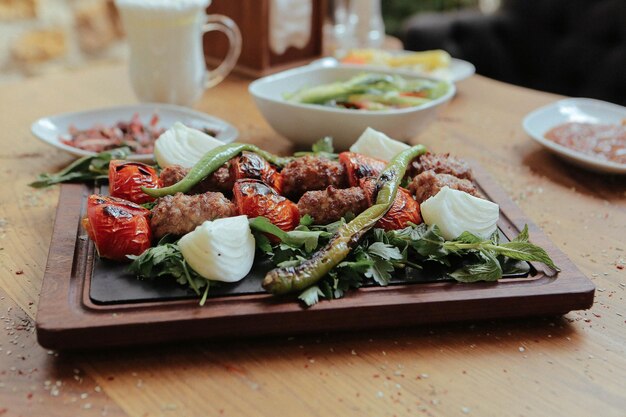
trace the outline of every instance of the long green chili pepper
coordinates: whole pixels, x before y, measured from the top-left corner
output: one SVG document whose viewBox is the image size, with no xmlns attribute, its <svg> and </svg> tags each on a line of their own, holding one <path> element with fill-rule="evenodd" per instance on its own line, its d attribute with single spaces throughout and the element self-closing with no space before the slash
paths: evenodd
<svg viewBox="0 0 626 417">
<path fill-rule="evenodd" d="M 395 199 L 399 185 L 411 160 L 417 156 L 426 152 L 425 146 L 418 145 L 405 150 L 392 159 L 376 181 L 378 191 L 376 203 L 356 217 L 350 222 L 340 227 L 335 235 L 326 246 L 318 251 L 310 258 L 295 266 L 276 268 L 267 273 L 262 284 L 264 289 L 275 294 L 283 294 L 304 289 L 316 283 L 349 254 L 352 246 L 356 245 L 362 236 L 375 225 L 377 221 L 385 215 Z"/>
<path fill-rule="evenodd" d="M 184 193 L 188 191 L 209 175 L 217 170 L 225 163 L 242 152 L 247 151 L 253 152 L 259 155 L 274 165 L 281 167 L 285 165 L 293 159 L 292 157 L 280 157 L 260 149 L 255 145 L 239 143 L 232 143 L 217 147 L 207 153 L 197 162 L 183 179 L 177 183 L 170 186 L 156 189 L 141 187 L 142 191 L 152 197 L 161 197 L 174 194 L 180 192 Z"/>
</svg>

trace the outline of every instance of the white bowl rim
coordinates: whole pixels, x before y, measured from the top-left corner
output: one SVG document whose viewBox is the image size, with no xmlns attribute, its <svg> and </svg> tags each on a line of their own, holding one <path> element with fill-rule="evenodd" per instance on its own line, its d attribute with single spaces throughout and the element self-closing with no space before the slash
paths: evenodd
<svg viewBox="0 0 626 417">
<path fill-rule="evenodd" d="M 257 88 L 261 85 L 291 76 L 321 71 L 332 71 L 338 69 L 356 73 L 371 72 L 369 71 L 363 71 L 363 68 L 334 67 L 324 67 L 313 65 L 307 65 L 287 70 L 258 79 L 254 81 L 250 84 L 248 89 L 250 94 L 268 101 L 313 111 L 355 115 L 371 115 L 388 116 L 415 112 L 437 106 L 450 100 L 456 93 L 456 87 L 454 83 L 449 81 L 418 75 L 401 75 L 411 79 L 423 79 L 447 84 L 448 90 L 444 95 L 421 105 L 399 109 L 375 110 L 357 110 L 336 108 L 314 104 L 307 104 L 293 103 L 285 100 L 273 98 L 259 92 Z M 382 70 L 370 71 L 392 75 L 400 75 L 392 71 L 380 69 Z"/>
<path fill-rule="evenodd" d="M 607 161 L 576 151 L 545 138 L 544 133 L 540 134 L 536 134 L 533 124 L 535 118 L 539 117 L 545 112 L 565 104 L 583 104 L 608 108 L 615 111 L 624 112 L 626 118 L 626 107 L 612 103 L 596 99 L 588 98 L 565 98 L 548 104 L 538 108 L 527 114 L 522 121 L 522 125 L 527 134 L 538 143 L 558 154 L 574 159 L 595 167 L 606 172 L 626 174 L 626 165 L 611 161 Z M 554 127 L 560 124 L 567 123 L 566 119 L 559 121 L 555 121 Z"/>
<path fill-rule="evenodd" d="M 375 71 L 379 69 L 388 70 L 392 70 L 399 75 L 420 76 L 428 78 L 429 74 L 402 67 L 387 67 L 374 64 L 353 64 L 340 62 L 340 60 L 332 56 L 327 56 L 313 61 L 310 65 L 327 67 L 350 68 L 360 68 L 364 70 L 370 70 Z M 472 76 L 476 73 L 476 68 L 471 62 L 457 58 L 451 57 L 450 67 L 444 69 L 450 72 L 451 76 L 447 78 L 439 76 L 431 76 L 435 79 L 449 81 L 455 84 Z M 395 55 L 408 54 L 421 51 L 398 50 L 400 51 L 388 51 Z M 457 74 L 452 67 L 457 67 Z"/>
</svg>

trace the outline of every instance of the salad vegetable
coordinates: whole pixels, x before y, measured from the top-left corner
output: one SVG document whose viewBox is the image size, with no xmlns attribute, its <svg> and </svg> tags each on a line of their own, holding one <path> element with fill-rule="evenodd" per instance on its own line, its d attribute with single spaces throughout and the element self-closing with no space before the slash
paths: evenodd
<svg viewBox="0 0 626 417">
<path fill-rule="evenodd" d="M 420 106 L 442 96 L 449 90 L 446 82 L 423 79 L 406 79 L 398 75 L 371 73 L 363 73 L 345 81 L 340 81 L 302 89 L 286 96 L 287 101 L 305 104 L 312 104 L 353 109 L 374 110 L 382 110 Z"/>
<path fill-rule="evenodd" d="M 156 198 L 186 191 L 228 161 L 234 203 L 219 193 L 210 192 L 196 196 L 180 195 L 159 199 L 155 204 L 164 206 L 160 217 L 177 225 L 190 219 L 181 216 L 172 221 L 172 213 L 187 209 L 187 201 L 210 194 L 219 197 L 193 209 L 193 215 L 222 213 L 224 208 L 234 207 L 230 217 L 193 224 L 175 237 L 167 235 L 152 247 L 152 223 L 159 214 L 156 206 L 152 211 L 131 202 L 111 197 L 94 195 L 89 198 L 86 218 L 83 223 L 101 256 L 116 260 L 132 259 L 128 270 L 141 278 L 170 277 L 189 287 L 205 301 L 210 287 L 218 281 L 234 282 L 248 275 L 257 250 L 276 267 L 263 278 L 262 286 L 274 295 L 300 291 L 300 300 L 309 305 L 323 298 L 339 298 L 348 290 L 373 282 L 385 286 L 393 279 L 408 281 L 416 270 L 440 266 L 444 277 L 462 282 L 494 281 L 523 267 L 519 261 L 541 262 L 554 269 L 558 269 L 544 250 L 529 242 L 527 227 L 513 241 L 501 243 L 495 226 L 499 210 L 496 204 L 472 197 L 467 193 L 443 187 L 420 207 L 426 223 L 421 223 L 419 203 L 409 191 L 400 187 L 409 164 L 424 160 L 426 149 L 420 145 L 410 147 L 400 146 L 378 132 L 370 131 L 363 147 L 370 141 L 384 149 L 405 148 L 387 163 L 365 155 L 348 152 L 336 155 L 330 140 L 325 138 L 300 160 L 289 163 L 296 157 L 278 157 L 249 144 L 221 145 L 207 152 L 182 180 L 169 187 L 154 189 L 143 187 L 141 191 Z M 334 223 L 320 225 L 308 214 L 302 216 L 298 205 L 281 194 L 281 177 L 301 168 L 302 179 L 316 180 L 320 176 L 308 173 L 323 172 L 329 165 L 337 168 L 333 173 L 352 187 L 352 198 L 367 201 L 357 212 L 343 211 Z M 97 158 L 79 160 L 63 177 L 95 164 L 106 173 L 113 155 L 102 155 Z M 115 174 L 135 165 L 112 162 L 109 167 Z M 323 195 L 319 200 L 322 210 L 335 209 Z M 404 272 L 392 274 L 396 269 Z"/>
<path fill-rule="evenodd" d="M 393 204 L 401 180 L 410 161 L 418 155 L 427 152 L 423 145 L 417 145 L 406 150 L 397 155 L 388 165 L 378 178 L 376 185 L 378 192 L 376 203 L 348 223 L 339 227 L 335 235 L 326 246 L 317 252 L 310 258 L 295 266 L 280 267 L 268 272 L 263 282 L 263 288 L 275 294 L 281 294 L 304 289 L 316 283 L 347 256 L 353 246 L 357 244 L 360 238 L 380 220 Z"/>
</svg>

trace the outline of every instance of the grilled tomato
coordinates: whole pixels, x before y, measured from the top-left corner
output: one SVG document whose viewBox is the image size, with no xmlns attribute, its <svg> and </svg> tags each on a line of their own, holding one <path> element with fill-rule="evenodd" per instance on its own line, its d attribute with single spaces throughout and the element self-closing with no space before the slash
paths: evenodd
<svg viewBox="0 0 626 417">
<path fill-rule="evenodd" d="M 339 160 L 344 166 L 346 170 L 349 185 L 352 187 L 359 186 L 359 180 L 363 178 L 372 177 L 376 177 L 383 171 L 387 164 L 386 162 L 381 160 L 360 154 L 351 152 L 343 152 L 339 154 Z"/>
<path fill-rule="evenodd" d="M 234 158 L 231 164 L 231 173 L 235 180 L 248 179 L 257 179 L 262 181 L 273 188 L 280 194 L 282 194 L 282 176 L 270 163 L 260 156 L 252 152 L 248 152 L 244 151 L 239 157 Z"/>
<path fill-rule="evenodd" d="M 419 203 L 415 201 L 409 191 L 405 188 L 399 187 L 394 201 L 391 207 L 387 212 L 377 223 L 375 227 L 381 228 L 385 230 L 395 230 L 407 227 L 411 223 L 418 224 L 422 223 Z M 360 186 L 364 191 L 371 206 L 375 202 L 377 192 L 376 187 L 376 180 L 369 178 L 360 179 Z"/>
<path fill-rule="evenodd" d="M 140 187 L 155 188 L 159 188 L 161 184 L 155 169 L 148 165 L 143 163 L 118 160 L 112 160 L 109 164 L 109 192 L 111 196 L 124 199 L 139 204 L 155 201 L 153 197 L 149 196 L 142 191 Z"/>
<path fill-rule="evenodd" d="M 134 203 L 119 198 L 97 195 L 91 195 L 88 200 L 87 209 L 87 216 L 82 220 L 82 224 L 89 236 L 94 242 L 100 257 L 121 261 L 127 260 L 126 255 L 138 255 L 151 246 L 151 240 L 152 236 L 149 219 L 150 211 Z"/>
<path fill-rule="evenodd" d="M 251 218 L 261 216 L 267 217 L 269 221 L 284 231 L 289 231 L 294 229 L 299 223 L 300 217 L 297 205 L 291 201 L 281 196 L 271 187 L 261 181 L 257 180 L 245 179 L 247 180 L 238 180 L 235 184 L 233 192 L 235 203 L 240 214 L 246 215 Z"/>
</svg>

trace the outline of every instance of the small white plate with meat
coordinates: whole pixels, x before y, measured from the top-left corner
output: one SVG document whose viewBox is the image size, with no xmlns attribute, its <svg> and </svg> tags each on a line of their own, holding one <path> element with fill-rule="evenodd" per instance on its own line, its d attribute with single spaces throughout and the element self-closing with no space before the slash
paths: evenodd
<svg viewBox="0 0 626 417">
<path fill-rule="evenodd" d="M 525 130 L 532 138 L 551 152 L 571 163 L 583 168 L 599 172 L 614 174 L 626 174 L 626 138 L 626 107 L 594 99 L 580 98 L 570 98 L 558 101 L 537 109 L 528 114 L 524 119 L 522 124 Z"/>
<path fill-rule="evenodd" d="M 187 126 L 205 132 L 225 143 L 233 142 L 238 136 L 238 131 L 234 126 L 219 118 L 183 107 L 166 104 L 153 103 L 124 106 L 120 106 L 63 114 L 41 118 L 32 124 L 31 131 L 37 138 L 55 147 L 77 156 L 86 156 L 127 145 L 132 149 L 128 160 L 145 161 L 153 161 L 153 142 L 166 130 L 176 122 L 180 122 Z"/>
</svg>

